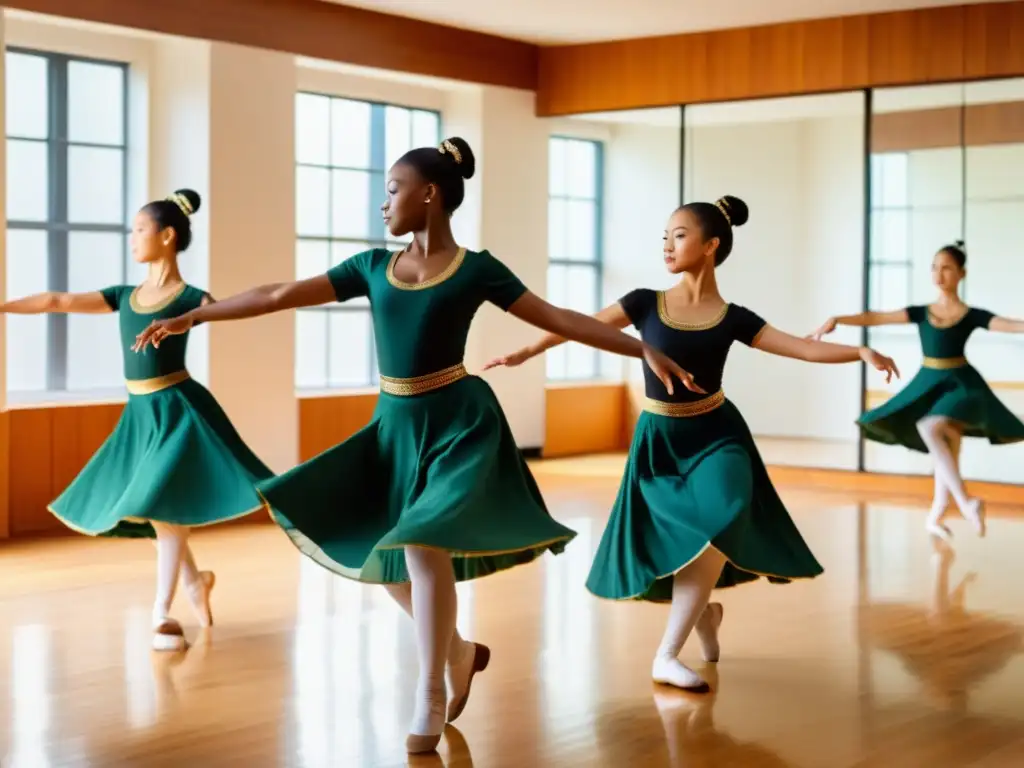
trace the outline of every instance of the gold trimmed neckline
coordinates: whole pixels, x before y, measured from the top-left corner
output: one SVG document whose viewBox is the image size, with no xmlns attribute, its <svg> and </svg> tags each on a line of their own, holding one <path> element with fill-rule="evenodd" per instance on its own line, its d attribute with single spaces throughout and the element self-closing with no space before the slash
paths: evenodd
<svg viewBox="0 0 1024 768">
<path fill-rule="evenodd" d="M 687 331 L 697 331 L 708 330 L 715 327 L 721 323 L 724 319 L 729 310 L 730 304 L 726 303 L 715 317 L 710 320 L 700 323 L 684 323 L 676 321 L 669 316 L 664 292 L 657 292 L 657 307 L 660 320 L 667 326 L 676 330 Z"/>
<path fill-rule="evenodd" d="M 388 281 L 392 286 L 404 290 L 422 290 L 433 287 L 451 278 L 460 267 L 465 259 L 466 251 L 465 247 L 459 247 L 455 256 L 447 267 L 437 275 L 420 283 L 414 284 L 399 280 L 394 273 L 395 264 L 404 251 L 393 252 L 386 273 Z"/>
<path fill-rule="evenodd" d="M 957 325 L 965 319 L 971 311 L 971 307 L 967 305 L 964 312 L 956 319 L 952 321 L 947 321 L 935 322 L 936 315 L 932 312 L 931 305 L 926 305 L 926 319 L 929 325 L 937 329 L 948 329 Z"/>
<path fill-rule="evenodd" d="M 137 295 L 142 286 L 141 284 L 134 289 L 130 296 L 130 305 L 133 311 L 138 314 L 153 314 L 166 308 L 182 295 L 187 287 L 187 283 L 183 282 L 177 290 L 167 297 L 153 305 L 144 305 L 139 302 Z"/>
</svg>

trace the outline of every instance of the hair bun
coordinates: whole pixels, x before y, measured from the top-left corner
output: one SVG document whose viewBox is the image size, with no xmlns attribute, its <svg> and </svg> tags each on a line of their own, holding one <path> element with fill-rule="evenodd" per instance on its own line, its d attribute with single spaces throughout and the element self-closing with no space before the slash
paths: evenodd
<svg viewBox="0 0 1024 768">
<path fill-rule="evenodd" d="M 963 240 L 957 240 L 953 242 L 955 246 L 961 249 L 965 249 L 965 241 Z"/>
<path fill-rule="evenodd" d="M 192 189 L 185 188 L 176 190 L 175 189 L 174 196 L 179 196 L 183 198 L 188 202 L 191 212 L 189 215 L 193 215 L 200 210 L 202 201 L 200 194 Z"/>
<path fill-rule="evenodd" d="M 453 145 L 459 154 L 456 164 L 462 178 L 467 180 L 472 178 L 475 172 L 475 156 L 469 144 L 465 140 L 460 137 L 450 137 L 444 140 Z M 453 156 L 453 160 L 457 159 Z"/>
<path fill-rule="evenodd" d="M 728 218 L 732 227 L 739 227 L 744 225 L 749 220 L 749 210 L 747 205 L 742 199 L 730 195 L 726 195 L 717 202 L 722 205 L 728 213 Z"/>
</svg>

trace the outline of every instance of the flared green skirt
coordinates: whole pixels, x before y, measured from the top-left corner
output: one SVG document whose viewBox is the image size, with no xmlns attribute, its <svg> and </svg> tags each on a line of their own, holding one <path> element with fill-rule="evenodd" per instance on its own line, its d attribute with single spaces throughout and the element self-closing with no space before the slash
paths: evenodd
<svg viewBox="0 0 1024 768">
<path fill-rule="evenodd" d="M 155 537 L 150 520 L 186 526 L 204 526 L 240 517 L 260 510 L 263 506 L 255 485 L 273 474 L 245 444 L 213 396 L 199 382 L 188 380 L 148 395 L 130 395 L 120 419 L 112 433 L 72 483 L 49 507 L 51 512 L 69 527 L 84 534 L 123 537 Z"/>
<path fill-rule="evenodd" d="M 671 602 L 673 575 L 712 546 L 728 558 L 716 588 L 725 588 L 765 577 L 777 583 L 818 576 L 824 571 L 804 541 L 773 486 L 744 419 L 728 399 L 714 411 L 688 418 L 677 418 L 644 412 L 638 420 L 620 490 L 587 579 L 587 589 L 599 598 Z"/>
<path fill-rule="evenodd" d="M 257 485 L 276 520 L 303 553 L 334 573 L 370 584 L 402 583 L 409 580 L 403 548 L 411 545 L 451 552 L 457 581 L 475 579 L 531 561 L 547 551 L 559 554 L 576 533 L 551 517 L 492 390 L 482 379 L 470 376 L 437 390 L 413 396 L 380 395 L 372 421 L 349 439 L 285 473 Z"/>
<path fill-rule="evenodd" d="M 964 436 L 987 438 L 993 445 L 1024 441 L 1024 423 L 999 400 L 975 368 L 967 364 L 958 368 L 946 369 L 921 368 L 911 381 L 890 400 L 861 416 L 857 423 L 866 438 L 879 443 L 902 446 L 920 452 L 929 451 L 918 431 L 917 423 L 927 416 L 943 416 L 962 426 Z"/>
</svg>

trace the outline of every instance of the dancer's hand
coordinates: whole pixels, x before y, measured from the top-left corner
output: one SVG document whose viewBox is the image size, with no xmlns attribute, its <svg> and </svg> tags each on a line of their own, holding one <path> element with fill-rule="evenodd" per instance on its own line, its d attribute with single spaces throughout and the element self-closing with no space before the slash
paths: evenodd
<svg viewBox="0 0 1024 768">
<path fill-rule="evenodd" d="M 679 379 L 687 390 L 701 394 L 707 394 L 705 390 L 698 386 L 690 373 L 681 368 L 678 364 L 656 349 L 644 344 L 644 358 L 651 369 L 663 384 L 669 395 L 674 394 L 674 387 L 673 378 Z"/>
<path fill-rule="evenodd" d="M 860 357 L 865 363 L 886 374 L 886 382 L 889 383 L 894 375 L 899 379 L 900 375 L 895 363 L 892 358 L 883 355 L 867 347 L 863 347 L 860 351 Z"/>
<path fill-rule="evenodd" d="M 831 317 L 817 329 L 817 330 L 805 337 L 806 338 L 818 341 L 824 336 L 833 332 L 837 325 L 837 317 Z"/>
<path fill-rule="evenodd" d="M 172 335 L 179 335 L 188 332 L 193 326 L 194 322 L 190 312 L 175 318 L 154 321 L 137 336 L 132 349 L 136 352 L 144 351 L 147 346 L 151 344 L 154 348 L 158 348 L 162 340 Z"/>
<path fill-rule="evenodd" d="M 485 371 L 497 367 L 516 367 L 534 357 L 535 353 L 529 347 L 525 347 L 517 351 L 508 355 L 493 359 L 484 365 L 481 370 Z"/>
</svg>

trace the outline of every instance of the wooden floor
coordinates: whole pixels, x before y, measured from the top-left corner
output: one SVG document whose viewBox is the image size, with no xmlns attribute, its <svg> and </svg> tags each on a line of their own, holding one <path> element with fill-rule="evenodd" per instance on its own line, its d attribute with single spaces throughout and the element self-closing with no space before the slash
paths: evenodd
<svg viewBox="0 0 1024 768">
<path fill-rule="evenodd" d="M 214 631 L 199 637 L 184 601 L 176 609 L 195 645 L 178 659 L 155 656 L 148 649 L 154 561 L 151 544 L 74 538 L 0 547 L 0 692 L 0 763 L 6 768 L 153 766 L 212 768 L 220 766 L 426 766 L 654 768 L 658 766 L 992 768 L 1024 765 L 1024 516 L 993 516 L 988 538 L 980 542 L 955 522 L 956 550 L 936 551 L 922 533 L 923 509 L 788 487 L 781 489 L 808 541 L 828 571 L 818 580 L 786 586 L 755 584 L 719 593 L 726 607 L 721 663 L 705 670 L 717 693 L 702 697 L 656 689 L 649 680 L 650 661 L 666 620 L 664 607 L 604 602 L 588 596 L 583 585 L 618 479 L 599 462 L 554 462 L 538 467 L 538 477 L 556 515 L 580 534 L 565 554 L 460 588 L 460 627 L 493 648 L 492 667 L 478 678 L 468 708 L 434 758 L 406 761 L 404 741 L 416 668 L 411 624 L 380 590 L 335 578 L 300 557 L 272 526 L 243 526 L 203 532 L 192 540 L 198 561 L 218 571 Z M 701 668 L 692 643 L 683 657 Z"/>
</svg>

